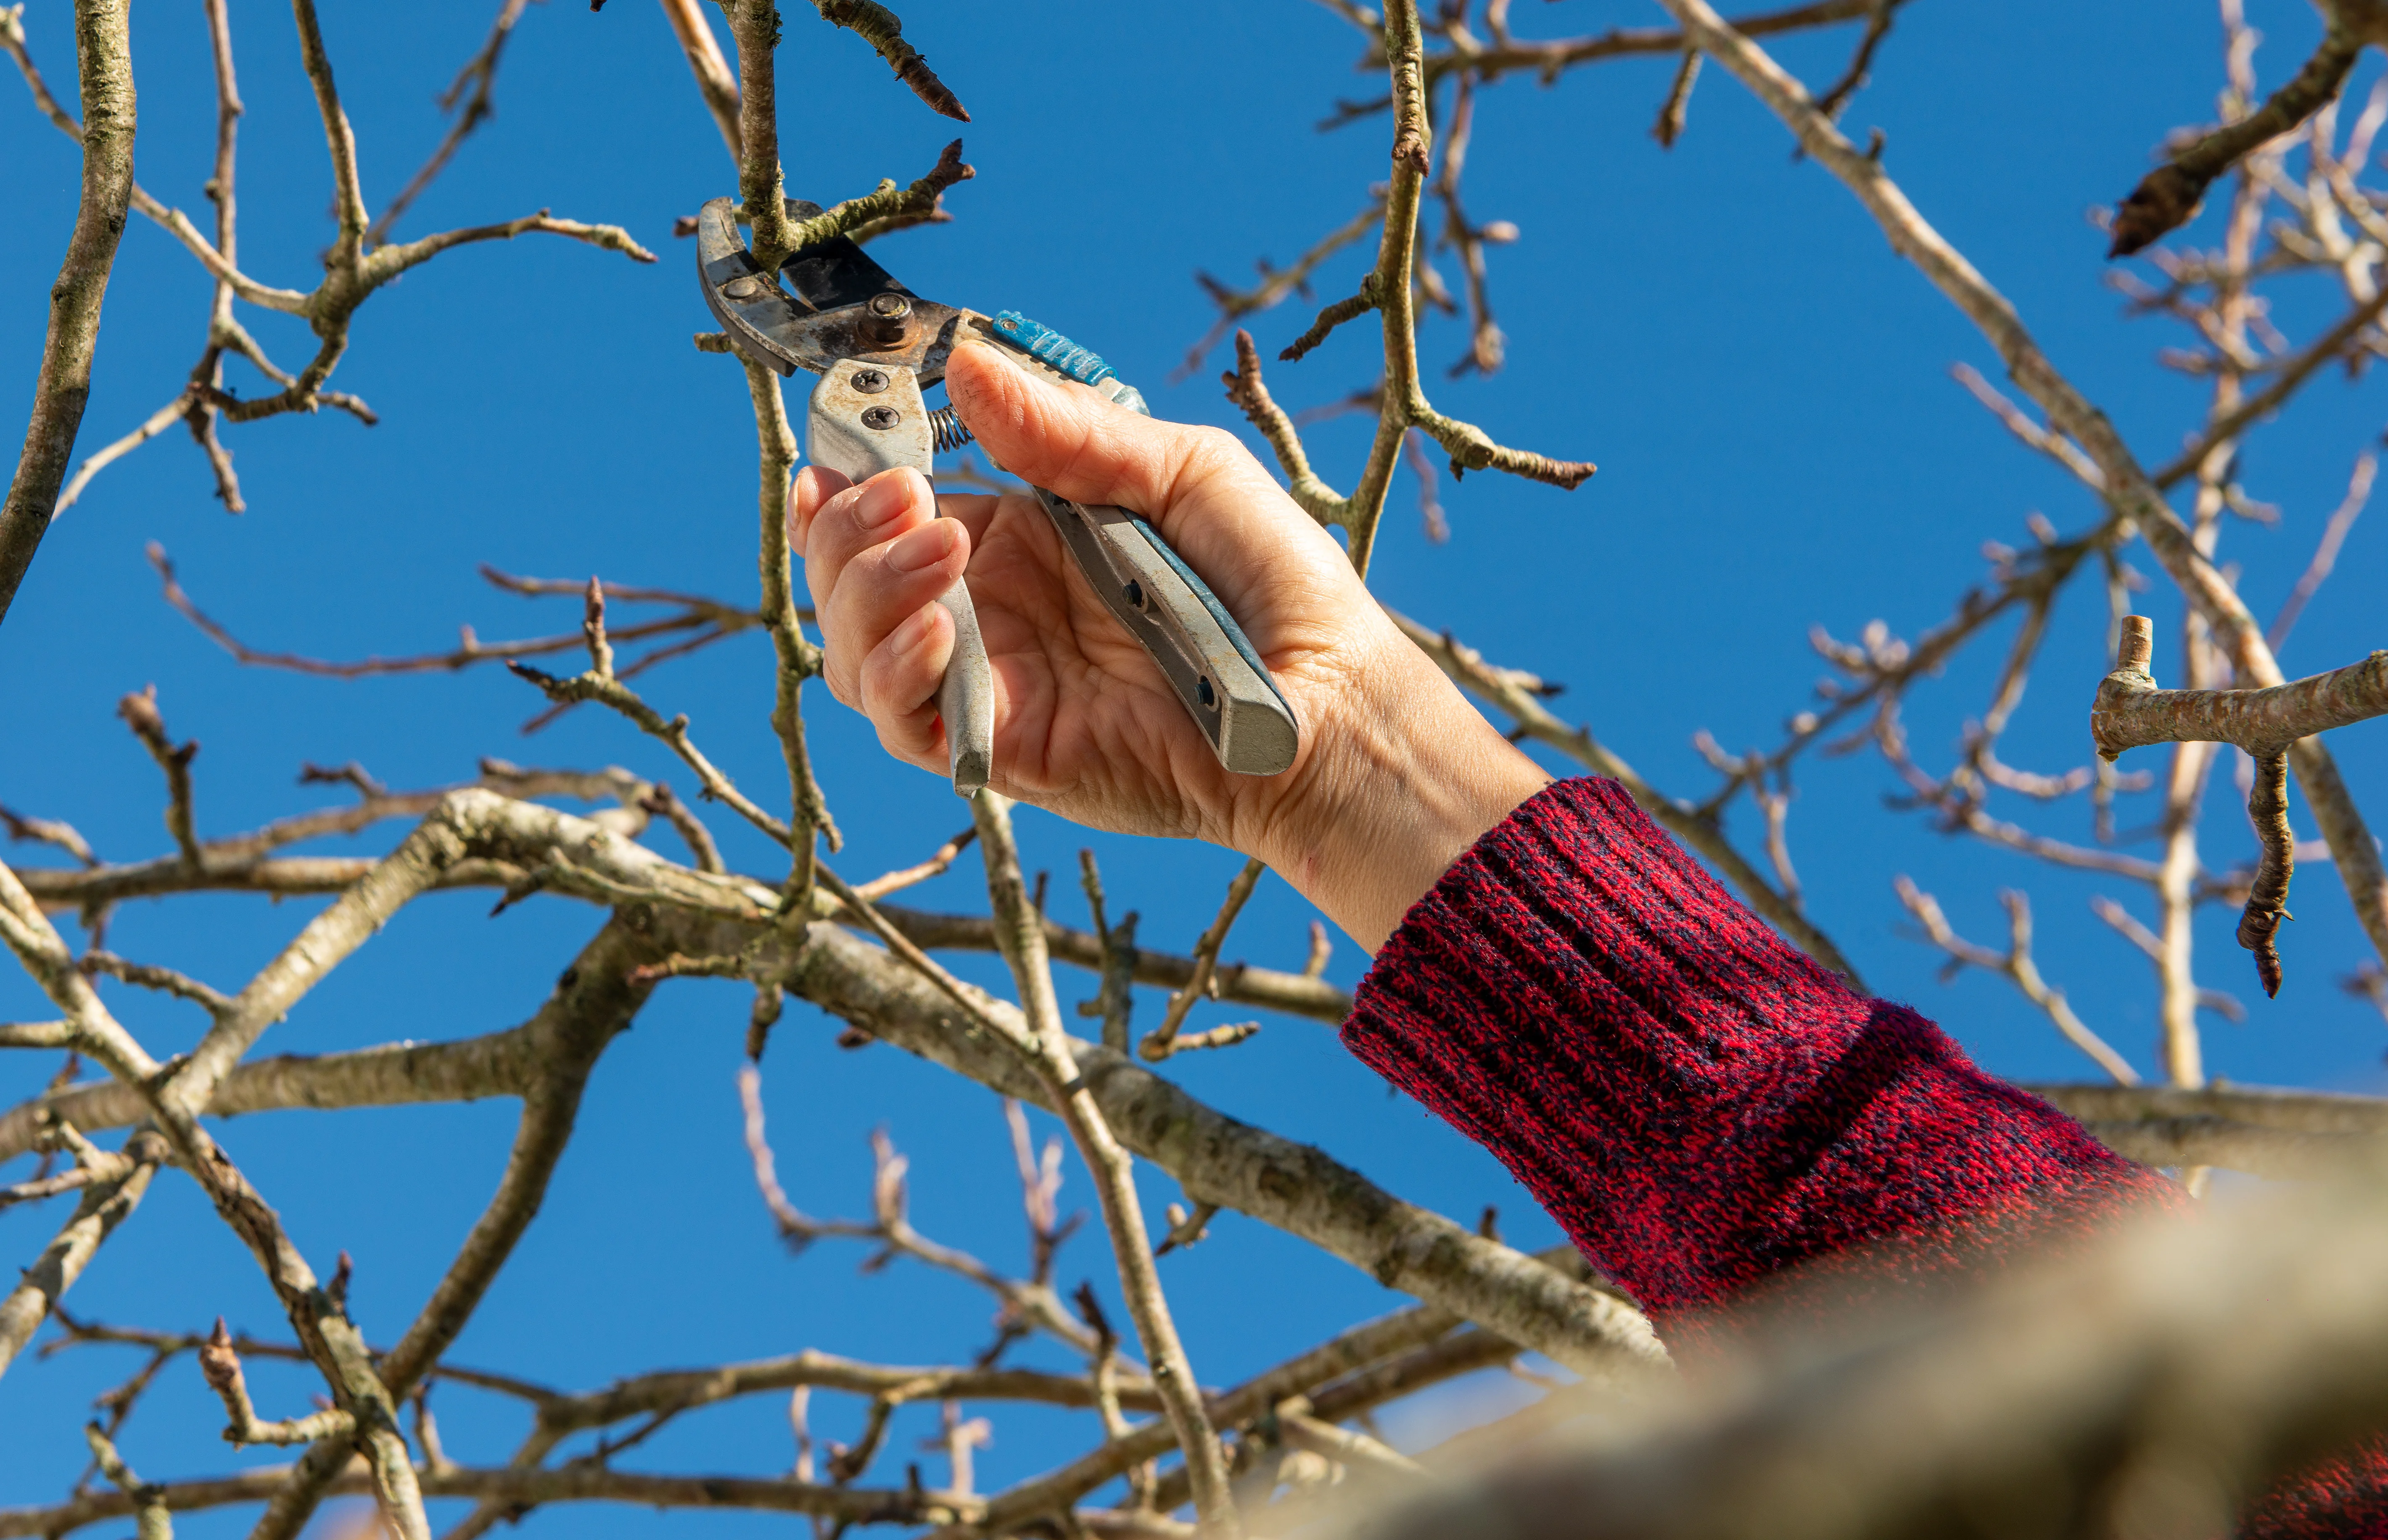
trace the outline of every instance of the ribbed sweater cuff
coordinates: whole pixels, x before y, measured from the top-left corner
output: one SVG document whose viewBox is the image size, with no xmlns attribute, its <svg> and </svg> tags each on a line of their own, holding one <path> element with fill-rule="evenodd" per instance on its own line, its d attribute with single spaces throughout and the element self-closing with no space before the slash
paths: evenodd
<svg viewBox="0 0 2388 1540">
<path fill-rule="evenodd" d="M 1861 996 L 1760 923 L 1656 827 L 1615 781 L 1580 778 L 1547 788 L 1480 840 L 1411 911 L 1362 982 L 1342 1038 L 1356 1055 L 1500 1157 L 1596 1265 L 1662 1319 L 1731 1300 L 1781 1271 L 1830 1256 L 1862 1254 L 1884 1283 L 1979 1265 L 1981 1229 L 2015 1236 L 2099 1225 L 2120 1201 L 2169 1184 L 2113 1155 L 2054 1109 L 1982 1073 L 1932 1024 L 1904 1006 Z"/>
</svg>

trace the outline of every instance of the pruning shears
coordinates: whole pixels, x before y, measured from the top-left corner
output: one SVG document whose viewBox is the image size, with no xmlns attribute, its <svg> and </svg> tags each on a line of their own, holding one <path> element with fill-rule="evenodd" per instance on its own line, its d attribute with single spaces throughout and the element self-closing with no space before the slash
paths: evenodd
<svg viewBox="0 0 2388 1540">
<path fill-rule="evenodd" d="M 969 443 L 972 436 L 950 407 L 930 410 L 921 391 L 942 380 L 950 350 L 966 333 L 995 344 L 1010 361 L 1032 373 L 1081 383 L 1129 409 L 1149 413 L 1142 397 L 1095 354 L 1014 311 L 988 316 L 914 295 L 845 235 L 798 249 L 773 274 L 756 261 L 739 228 L 737 201 L 724 196 L 706 203 L 697 219 L 698 266 L 706 304 L 741 354 L 786 376 L 802 368 L 820 375 L 809 399 L 807 448 L 813 461 L 859 481 L 884 470 L 908 465 L 933 478 L 933 454 Z M 1082 505 L 1038 488 L 1035 493 L 1090 588 L 1151 657 L 1226 768 L 1245 775 L 1275 775 L 1291 766 L 1300 739 L 1297 720 L 1238 622 L 1147 520 L 1123 508 Z M 972 796 L 991 774 L 994 706 L 991 671 L 968 585 L 959 579 L 938 601 L 954 620 L 957 644 L 938 692 L 956 794 Z M 812 218 L 819 206 L 789 199 L 790 218 Z"/>
</svg>

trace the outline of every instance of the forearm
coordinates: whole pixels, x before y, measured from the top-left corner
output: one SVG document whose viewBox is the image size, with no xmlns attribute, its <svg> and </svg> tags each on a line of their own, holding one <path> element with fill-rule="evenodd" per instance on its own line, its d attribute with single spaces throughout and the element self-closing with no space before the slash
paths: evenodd
<svg viewBox="0 0 2388 1540">
<path fill-rule="evenodd" d="M 1985 1253 L 2102 1225 L 2115 1205 L 2165 1198 L 2169 1183 L 2113 1155 L 2054 1110 L 1980 1072 L 1940 1030 L 1905 1006 L 1859 996 L 1759 923 L 1608 782 L 1571 780 L 1537 796 L 1468 852 L 1411 912 L 1362 985 L 1343 1038 L 1358 1055 L 1502 1158 L 1602 1269 L 1632 1293 L 1663 1326 L 1738 1301 L 1790 1269 L 1845 1269 L 1835 1285 L 1851 1296 L 1954 1275 L 1980 1265 Z"/>
</svg>

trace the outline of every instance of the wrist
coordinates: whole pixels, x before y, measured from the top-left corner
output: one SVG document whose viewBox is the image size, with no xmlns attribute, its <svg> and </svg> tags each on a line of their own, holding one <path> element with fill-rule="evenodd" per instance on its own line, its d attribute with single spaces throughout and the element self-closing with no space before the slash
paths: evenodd
<svg viewBox="0 0 2388 1540">
<path fill-rule="evenodd" d="M 1553 779 L 1479 713 L 1439 670 L 1397 633 L 1389 633 L 1389 644 L 1376 650 L 1382 663 L 1339 702 L 1335 720 L 1317 723 L 1315 747 L 1293 774 L 1296 780 L 1245 853 L 1259 856 L 1371 953 L 1382 945 L 1408 911 L 1478 839 Z"/>
</svg>

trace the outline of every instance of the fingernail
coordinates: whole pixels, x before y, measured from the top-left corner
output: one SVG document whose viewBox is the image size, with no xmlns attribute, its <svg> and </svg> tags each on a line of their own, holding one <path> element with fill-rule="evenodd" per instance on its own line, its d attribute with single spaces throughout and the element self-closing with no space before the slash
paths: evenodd
<svg viewBox="0 0 2388 1540">
<path fill-rule="evenodd" d="M 917 650 L 925 641 L 934 624 L 934 606 L 924 606 L 905 621 L 890 635 L 888 645 L 897 656 L 906 655 Z"/>
<path fill-rule="evenodd" d="M 906 573 L 923 570 L 941 562 L 953 548 L 955 536 L 951 520 L 938 519 L 909 532 L 894 542 L 889 549 L 887 562 L 892 570 Z"/>
<path fill-rule="evenodd" d="M 887 522 L 908 506 L 909 501 L 909 485 L 908 479 L 899 475 L 888 475 L 873 480 L 862 489 L 855 504 L 854 518 L 859 526 L 869 528 Z"/>
</svg>

